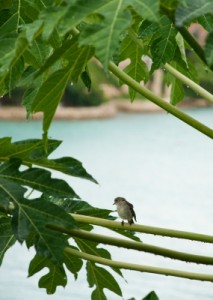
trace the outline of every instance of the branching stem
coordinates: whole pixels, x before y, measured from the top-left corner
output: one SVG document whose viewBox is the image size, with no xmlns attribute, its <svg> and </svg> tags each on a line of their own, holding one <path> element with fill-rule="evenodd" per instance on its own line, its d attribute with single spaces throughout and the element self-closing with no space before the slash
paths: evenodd
<svg viewBox="0 0 213 300">
<path fill-rule="evenodd" d="M 111 267 L 115 267 L 123 269 L 133 270 L 143 272 L 158 274 L 169 276 L 173 276 L 178 277 L 196 280 L 206 281 L 210 281 L 213 282 L 213 275 L 209 274 L 206 274 L 190 272 L 165 268 L 149 266 L 145 265 L 135 264 L 117 261 L 112 260 L 93 255 L 73 249 L 67 246 L 64 250 L 66 253 L 72 256 L 76 256 L 83 259 L 104 265 L 110 266 Z"/>
<path fill-rule="evenodd" d="M 99 243 L 106 244 L 133 250 L 141 251 L 174 259 L 187 262 L 191 262 L 199 264 L 213 265 L 213 257 L 204 256 L 187 253 L 156 246 L 155 246 L 141 242 L 123 239 L 117 238 L 111 236 L 107 236 L 102 234 L 98 234 L 79 229 L 69 229 L 56 225 L 49 225 L 48 227 L 59 232 L 66 233 L 72 237 L 75 237 L 87 240 L 94 241 Z"/>
<path fill-rule="evenodd" d="M 155 94 L 145 87 L 141 85 L 123 71 L 112 62 L 110 62 L 109 65 L 109 70 L 118 78 L 123 82 L 148 99 L 155 104 L 184 122 L 189 125 L 211 138 L 213 138 L 213 130 L 195 119 L 190 116 L 172 105 L 168 103 L 161 98 L 155 95 Z"/>
<path fill-rule="evenodd" d="M 78 222 L 79 222 L 101 226 L 113 229 L 126 229 L 131 231 L 140 232 L 148 234 L 170 237 L 184 239 L 209 243 L 213 243 L 213 236 L 211 235 L 207 235 L 203 234 L 177 230 L 157 227 L 143 225 L 133 224 L 132 225 L 126 224 L 123 227 L 120 222 L 103 219 L 95 217 L 88 216 L 76 214 L 72 214 L 72 217 Z"/>
</svg>

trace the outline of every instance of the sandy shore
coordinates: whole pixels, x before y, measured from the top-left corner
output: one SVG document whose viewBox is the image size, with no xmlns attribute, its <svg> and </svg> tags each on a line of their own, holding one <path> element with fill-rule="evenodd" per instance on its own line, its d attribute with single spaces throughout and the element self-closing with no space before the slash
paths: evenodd
<svg viewBox="0 0 213 300">
<path fill-rule="evenodd" d="M 95 119 L 99 119 L 115 117 L 119 112 L 133 112 L 137 113 L 148 112 L 154 112 L 162 110 L 157 106 L 150 102 L 146 101 L 136 101 L 132 103 L 126 100 L 113 100 L 111 101 L 96 107 L 81 107 L 77 108 L 71 107 L 58 107 L 54 119 L 63 120 Z M 26 120 L 26 112 L 25 108 L 21 107 L 9 107 L 3 106 L 5 107 L 0 107 L 0 120 Z M 42 117 L 42 113 L 36 113 L 31 116 L 31 119 L 36 120 L 40 120 Z"/>
<path fill-rule="evenodd" d="M 115 99 L 117 100 L 112 100 L 106 103 L 96 107 L 80 107 L 76 108 L 72 107 L 65 107 L 59 106 L 53 119 L 64 120 L 73 120 L 94 119 L 98 119 L 111 118 L 116 116 L 119 112 L 142 113 L 151 113 L 156 112 L 163 111 L 161 108 L 149 101 L 137 101 L 137 100 L 132 103 L 127 100 L 119 100 Z M 21 107 L 12 107 L 0 106 L 0 120 L 26 120 L 26 112 L 25 108 Z M 185 108 L 189 108 L 194 106 L 199 107 L 206 107 L 206 102 L 202 99 L 197 99 L 193 106 L 192 103 L 186 104 L 181 107 Z M 31 116 L 31 119 L 38 120 L 42 119 L 42 113 L 36 113 Z"/>
</svg>

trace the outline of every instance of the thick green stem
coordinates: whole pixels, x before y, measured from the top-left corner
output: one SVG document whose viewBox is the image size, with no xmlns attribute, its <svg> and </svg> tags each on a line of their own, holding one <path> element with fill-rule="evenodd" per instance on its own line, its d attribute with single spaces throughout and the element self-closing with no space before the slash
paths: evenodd
<svg viewBox="0 0 213 300">
<path fill-rule="evenodd" d="M 70 236 L 93 241 L 104 244 L 113 245 L 113 246 L 122 247 L 126 249 L 136 250 L 163 256 L 169 258 L 187 262 L 193 262 L 199 264 L 213 265 L 213 257 L 202 256 L 173 250 L 144 243 L 130 240 L 127 240 L 101 234 L 92 233 L 84 230 L 78 229 L 67 229 L 63 227 L 56 225 L 49 225 L 48 227 L 54 230 L 65 233 L 69 234 Z"/>
<path fill-rule="evenodd" d="M 213 103 L 213 95 L 204 89 L 189 78 L 184 75 L 170 65 L 171 64 L 166 63 L 164 66 L 167 71 L 168 71 L 182 82 L 188 86 L 198 94 L 209 101 Z"/>
<path fill-rule="evenodd" d="M 76 256 L 93 262 L 112 267 L 115 267 L 123 269 L 133 270 L 143 272 L 172 276 L 190 279 L 197 280 L 205 281 L 209 281 L 213 282 L 213 275 L 198 273 L 184 271 L 165 268 L 155 267 L 137 264 L 127 263 L 104 258 L 86 253 L 78 251 L 67 246 L 64 250 L 67 254 Z"/>
<path fill-rule="evenodd" d="M 166 102 L 161 98 L 157 96 L 152 92 L 145 87 L 141 85 L 123 71 L 112 62 L 110 62 L 109 65 L 109 70 L 118 78 L 123 82 L 132 88 L 155 104 L 184 122 L 211 138 L 213 138 L 213 130 L 195 119 L 180 110 L 172 105 Z"/>
<path fill-rule="evenodd" d="M 209 243 L 213 243 L 213 236 L 203 234 L 184 231 L 182 231 L 171 229 L 162 228 L 150 226 L 134 224 L 130 225 L 125 223 L 124 226 L 119 222 L 104 219 L 88 216 L 76 214 L 72 214 L 72 217 L 78 222 L 96 225 L 106 227 L 112 229 L 126 229 L 131 231 L 140 232 L 148 234 L 157 235 L 176 238 L 184 239 L 203 242 Z"/>
</svg>

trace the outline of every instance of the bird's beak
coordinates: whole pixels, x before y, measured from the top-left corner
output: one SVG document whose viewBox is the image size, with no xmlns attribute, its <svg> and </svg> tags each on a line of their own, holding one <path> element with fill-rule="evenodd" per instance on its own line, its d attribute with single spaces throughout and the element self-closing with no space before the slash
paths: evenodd
<svg viewBox="0 0 213 300">
<path fill-rule="evenodd" d="M 115 203 L 114 201 L 113 205 L 117 204 Z"/>
</svg>

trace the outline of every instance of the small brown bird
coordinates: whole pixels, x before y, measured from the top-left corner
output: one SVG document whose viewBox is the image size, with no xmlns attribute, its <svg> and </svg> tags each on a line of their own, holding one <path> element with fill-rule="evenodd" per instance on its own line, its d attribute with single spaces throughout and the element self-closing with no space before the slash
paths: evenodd
<svg viewBox="0 0 213 300">
<path fill-rule="evenodd" d="M 121 224 L 124 225 L 124 221 L 123 220 L 128 220 L 128 222 L 130 225 L 134 223 L 133 218 L 134 218 L 136 222 L 136 216 L 135 212 L 133 208 L 133 205 L 130 203 L 125 199 L 121 197 L 117 197 L 116 199 L 115 197 L 114 203 L 117 207 L 117 211 L 120 218 L 123 219 L 122 222 Z"/>
</svg>

